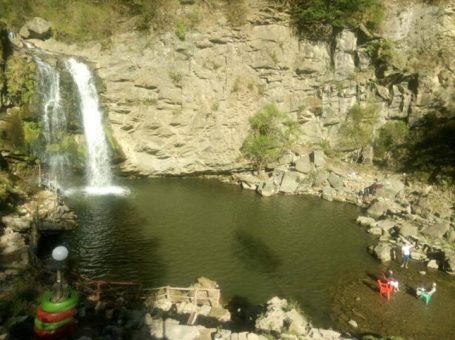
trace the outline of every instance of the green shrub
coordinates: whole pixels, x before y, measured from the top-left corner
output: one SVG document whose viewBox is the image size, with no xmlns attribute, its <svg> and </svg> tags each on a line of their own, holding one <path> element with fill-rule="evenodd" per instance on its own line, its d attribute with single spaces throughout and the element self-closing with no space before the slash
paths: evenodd
<svg viewBox="0 0 455 340">
<path fill-rule="evenodd" d="M 384 11 L 380 1 L 376 0 L 291 0 L 287 1 L 279 0 L 270 0 L 275 3 L 289 3 L 291 10 L 291 15 L 294 23 L 299 33 L 310 39 L 319 40 L 325 39 L 345 28 L 356 28 L 361 23 L 372 29 L 378 29 L 384 17 Z"/>
<path fill-rule="evenodd" d="M 369 42 L 367 46 L 367 50 L 373 62 L 376 66 L 379 72 L 383 72 L 386 68 L 394 62 L 396 55 L 395 49 L 392 41 L 385 39 L 380 39 Z"/>
<path fill-rule="evenodd" d="M 249 120 L 251 130 L 242 145 L 241 150 L 244 157 L 252 162 L 254 166 L 257 170 L 261 170 L 266 165 L 271 162 L 276 160 L 292 147 L 300 134 L 300 130 L 297 123 L 289 118 L 287 115 L 279 111 L 275 105 L 271 104 L 266 106 Z"/>
<path fill-rule="evenodd" d="M 181 40 L 184 41 L 186 37 L 186 26 L 184 22 L 180 20 L 179 19 L 176 23 L 175 32 L 176 36 Z"/>
<path fill-rule="evenodd" d="M 245 0 L 224 0 L 224 6 L 226 18 L 228 22 L 231 26 L 238 26 L 242 25 L 246 23 L 247 14 L 248 12 L 248 8 L 247 4 Z"/>
<path fill-rule="evenodd" d="M 374 152 L 375 156 L 384 160 L 391 157 L 397 158 L 399 154 L 401 149 L 406 142 L 409 134 L 409 129 L 406 123 L 402 121 L 388 121 L 384 126 L 379 129 L 377 136 L 374 141 Z"/>
</svg>

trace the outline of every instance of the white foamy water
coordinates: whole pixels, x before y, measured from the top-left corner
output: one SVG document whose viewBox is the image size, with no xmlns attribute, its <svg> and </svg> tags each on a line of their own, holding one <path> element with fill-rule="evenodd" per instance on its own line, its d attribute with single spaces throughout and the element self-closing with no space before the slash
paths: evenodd
<svg viewBox="0 0 455 340">
<path fill-rule="evenodd" d="M 86 139 L 88 157 L 86 167 L 88 183 L 88 187 L 91 187 L 90 191 L 94 192 L 98 191 L 103 192 L 107 191 L 100 188 L 107 188 L 112 187 L 111 180 L 110 158 L 102 120 L 103 116 L 92 74 L 86 64 L 80 62 L 73 58 L 66 60 L 66 66 L 71 74 L 78 89 L 80 102 L 80 108 L 83 119 L 84 134 Z"/>
<path fill-rule="evenodd" d="M 44 161 L 48 166 L 48 178 L 44 180 L 50 188 L 61 189 L 66 175 L 69 161 L 66 153 L 62 152 L 57 153 L 51 151 L 53 146 L 60 145 L 63 141 L 64 136 L 67 126 L 66 116 L 61 104 L 60 81 L 60 76 L 56 68 L 45 62 L 37 56 L 33 57 L 38 68 L 39 76 L 39 88 L 41 92 L 42 99 L 43 119 L 43 135 L 47 146 L 52 147 L 41 157 L 44 157 Z"/>
<path fill-rule="evenodd" d="M 83 194 L 89 196 L 101 196 L 108 195 L 123 196 L 127 196 L 131 193 L 130 189 L 125 187 L 117 186 L 111 185 L 113 186 L 89 186 L 77 188 L 70 188 L 62 192 L 66 196 L 71 196 L 77 194 Z"/>
</svg>

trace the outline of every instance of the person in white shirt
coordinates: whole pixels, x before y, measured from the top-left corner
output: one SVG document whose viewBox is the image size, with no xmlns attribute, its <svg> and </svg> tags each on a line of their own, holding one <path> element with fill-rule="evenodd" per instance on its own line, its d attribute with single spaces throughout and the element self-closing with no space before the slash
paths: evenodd
<svg viewBox="0 0 455 340">
<path fill-rule="evenodd" d="M 411 254 L 411 243 L 410 245 L 407 241 L 404 245 L 403 243 L 402 249 L 401 247 L 402 253 L 403 262 L 401 266 L 407 268 L 408 264 Z"/>
</svg>

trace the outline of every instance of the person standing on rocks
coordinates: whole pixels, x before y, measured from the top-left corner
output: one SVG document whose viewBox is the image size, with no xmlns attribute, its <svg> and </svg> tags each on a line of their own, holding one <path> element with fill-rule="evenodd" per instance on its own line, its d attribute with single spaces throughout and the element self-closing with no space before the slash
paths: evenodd
<svg viewBox="0 0 455 340">
<path fill-rule="evenodd" d="M 410 243 L 406 242 L 407 243 L 403 244 L 402 249 L 401 247 L 402 253 L 403 262 L 401 266 L 407 269 L 409 260 L 411 255 L 411 247 L 412 247 Z"/>
</svg>

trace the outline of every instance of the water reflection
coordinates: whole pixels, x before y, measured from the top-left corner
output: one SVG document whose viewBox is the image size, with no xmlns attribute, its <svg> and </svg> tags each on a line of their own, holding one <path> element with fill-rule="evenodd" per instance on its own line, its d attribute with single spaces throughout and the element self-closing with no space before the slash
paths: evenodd
<svg viewBox="0 0 455 340">
<path fill-rule="evenodd" d="M 269 273 L 276 272 L 279 266 L 282 262 L 276 252 L 257 237 L 254 236 L 242 230 L 236 230 L 234 238 L 236 242 L 234 249 L 235 256 L 239 258 L 243 264 L 247 266 L 249 270 L 262 272 L 265 273 Z"/>
</svg>

